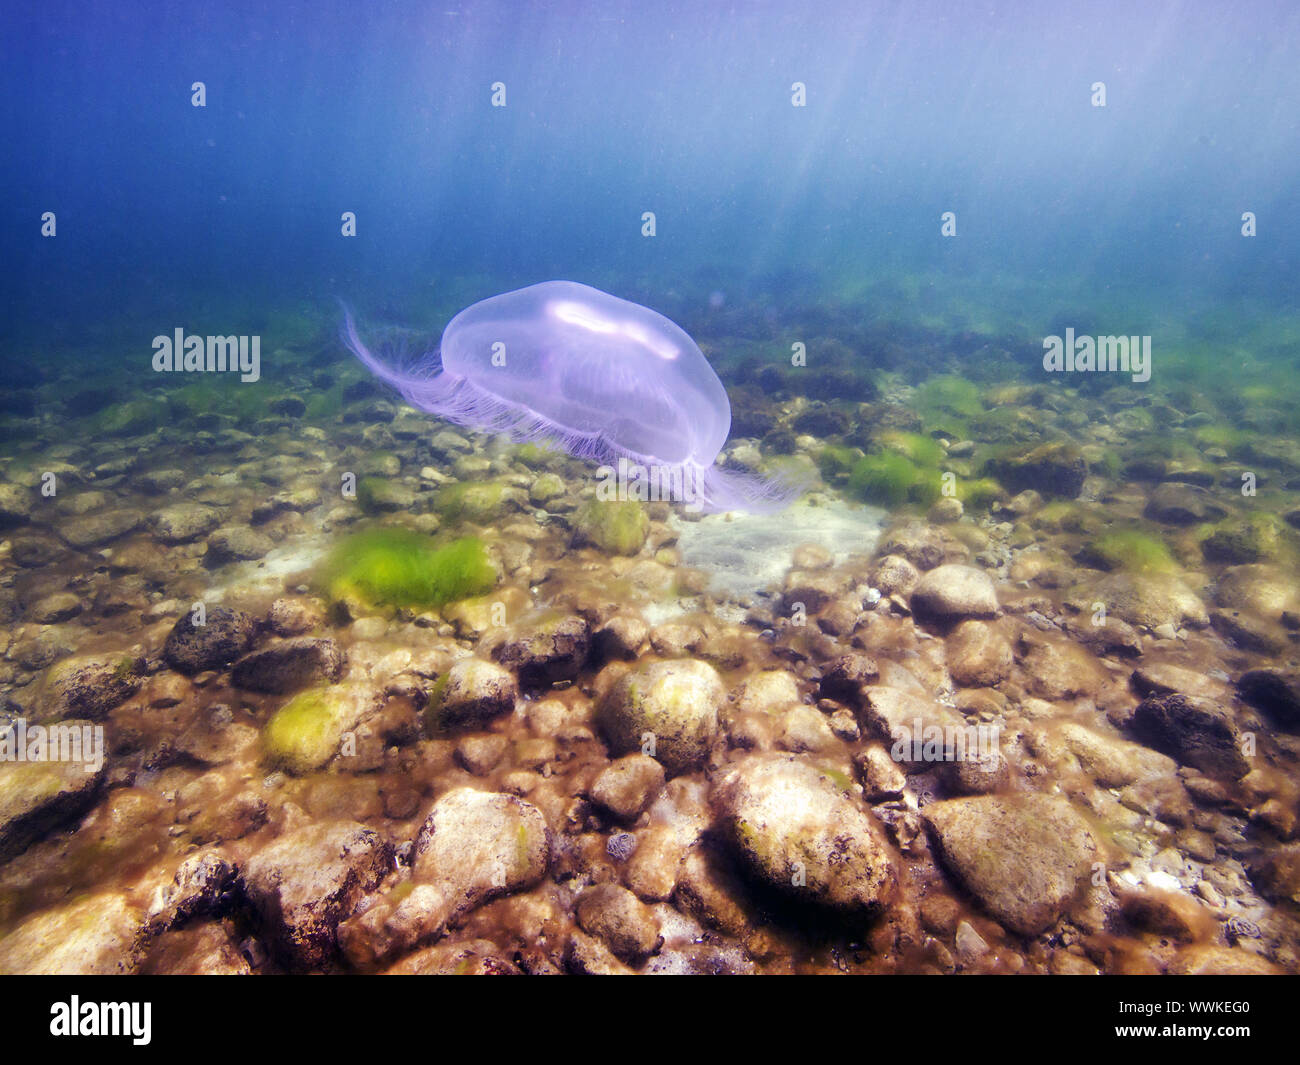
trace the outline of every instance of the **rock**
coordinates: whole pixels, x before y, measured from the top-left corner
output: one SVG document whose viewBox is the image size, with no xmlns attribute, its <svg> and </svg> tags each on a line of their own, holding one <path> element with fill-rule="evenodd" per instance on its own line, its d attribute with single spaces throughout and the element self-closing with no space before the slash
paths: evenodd
<svg viewBox="0 0 1300 1065">
<path fill-rule="evenodd" d="M 614 751 L 620 754 L 642 751 L 659 760 L 670 774 L 685 773 L 704 764 L 718 729 L 718 713 L 726 692 L 714 667 L 691 658 L 651 663 L 622 676 L 598 704 L 597 721 Z"/>
<path fill-rule="evenodd" d="M 1052 701 L 1072 699 L 1082 696 L 1095 696 L 1110 680 L 1109 674 L 1097 659 L 1083 647 L 1071 640 L 1025 631 L 1018 642 L 1017 648 L 1022 668 L 1029 678 L 1028 687 L 1034 695 Z"/>
<path fill-rule="evenodd" d="M 1174 694 L 1162 696 L 1150 696 L 1143 700 L 1134 712 L 1130 726 L 1136 736 L 1143 742 L 1176 758 L 1180 763 L 1191 766 L 1213 777 L 1236 781 L 1250 771 L 1250 764 L 1240 750 L 1240 738 L 1230 716 L 1216 702 L 1199 697 Z"/>
<path fill-rule="evenodd" d="M 574 539 L 576 544 L 592 546 L 609 555 L 632 556 L 639 553 L 647 538 L 650 526 L 649 516 L 644 504 L 634 499 L 609 501 L 592 500 L 577 509 L 574 515 Z"/>
<path fill-rule="evenodd" d="M 813 707 L 797 703 L 786 712 L 777 744 L 783 749 L 792 752 L 829 752 L 839 749 L 839 743 L 826 716 Z"/>
<path fill-rule="evenodd" d="M 1232 611 L 1214 610 L 1210 614 L 1211 625 L 1225 640 L 1245 650 L 1271 656 L 1281 654 L 1290 645 L 1290 637 L 1277 625 L 1249 613 Z"/>
<path fill-rule="evenodd" d="M 242 878 L 236 866 L 219 852 L 210 850 L 187 857 L 179 866 L 171 882 L 158 890 L 150 906 L 146 920 L 146 926 L 150 935 L 170 929 L 198 917 L 224 914 L 243 894 Z"/>
<path fill-rule="evenodd" d="M 181 469 L 173 468 L 143 472 L 134 478 L 136 485 L 145 493 L 151 495 L 164 495 L 184 485 L 189 479 L 188 475 Z"/>
<path fill-rule="evenodd" d="M 1194 670 L 1164 662 L 1150 662 L 1137 667 L 1131 676 L 1132 687 L 1141 696 L 1174 694 L 1178 693 L 1212 699 L 1225 697 L 1228 693 L 1227 685 Z"/>
<path fill-rule="evenodd" d="M 625 888 L 614 884 L 600 884 L 588 889 L 578 898 L 575 909 L 579 926 L 586 932 L 599 939 L 618 957 L 630 963 L 639 963 L 658 950 L 664 941 L 659 931 L 659 923 L 652 910 Z"/>
<path fill-rule="evenodd" d="M 208 539 L 208 558 L 216 562 L 224 562 L 238 560 L 260 560 L 274 549 L 274 543 L 269 537 L 246 526 L 231 525 L 218 528 Z"/>
<path fill-rule="evenodd" d="M 937 567 L 924 575 L 912 593 L 910 605 L 918 617 L 935 619 L 942 621 L 974 617 L 995 617 L 999 609 L 993 582 L 986 573 L 973 567 L 956 564 L 945 564 Z"/>
<path fill-rule="evenodd" d="M 272 603 L 268 612 L 267 621 L 272 632 L 277 636 L 288 637 L 304 635 L 322 627 L 326 623 L 323 611 L 314 603 L 297 599 L 279 598 Z"/>
<path fill-rule="evenodd" d="M 195 625 L 193 610 L 188 612 L 175 624 L 164 645 L 163 657 L 175 670 L 189 675 L 226 666 L 245 653 L 252 644 L 257 631 L 256 620 L 248 614 L 225 607 L 208 608 L 203 625 Z"/>
<path fill-rule="evenodd" d="M 504 755 L 509 744 L 508 739 L 502 735 L 478 733 L 459 739 L 453 755 L 457 763 L 468 772 L 476 776 L 485 776 L 493 770 Z"/>
<path fill-rule="evenodd" d="M 98 767 L 84 760 L 89 754 L 82 748 L 83 761 L 61 760 L 22 762 L 15 761 L 16 752 L 6 751 L 0 765 L 0 863 L 7 861 L 47 834 L 78 817 L 94 804 L 104 773 L 102 762 Z M 75 729 L 83 738 L 90 723 L 82 721 L 64 721 L 59 728 Z M 6 743 L 18 743 L 17 739 L 5 739 L 12 734 L 0 728 L 0 751 L 4 751 Z"/>
<path fill-rule="evenodd" d="M 513 673 L 497 665 L 479 658 L 457 660 L 435 684 L 430 693 L 428 711 L 430 719 L 439 728 L 456 728 L 482 725 L 494 718 L 512 712 L 519 694 L 518 686 Z"/>
<path fill-rule="evenodd" d="M 1282 621 L 1284 614 L 1300 615 L 1300 593 L 1293 578 L 1280 567 L 1261 564 L 1230 566 L 1219 575 L 1214 598 L 1216 605 L 1230 609 L 1241 610 L 1271 621 Z"/>
<path fill-rule="evenodd" d="M 898 762 L 938 760 L 954 760 L 958 756 L 957 745 L 966 743 L 969 735 L 967 722 L 961 714 L 936 702 L 928 696 L 885 686 L 872 686 L 864 689 L 859 717 L 864 731 L 891 746 L 890 755 Z"/>
<path fill-rule="evenodd" d="M 494 650 L 493 657 L 502 665 L 517 672 L 519 683 L 526 688 L 537 688 L 575 677 L 587 660 L 591 645 L 590 630 L 586 620 L 576 615 L 557 615 L 552 612 L 524 618 L 517 622 L 504 640 Z"/>
<path fill-rule="evenodd" d="M 0 527 L 10 527 L 24 524 L 30 519 L 33 509 L 32 490 L 12 483 L 2 483 L 0 487 Z"/>
<path fill-rule="evenodd" d="M 878 912 L 892 895 L 897 879 L 887 846 L 871 818 L 848 794 L 849 781 L 842 781 L 804 761 L 788 756 L 760 754 L 744 757 L 724 775 L 713 791 L 721 835 L 737 859 L 758 879 L 788 895 L 837 910 L 866 914 Z"/>
<path fill-rule="evenodd" d="M 1300 676 L 1272 668 L 1261 668 L 1247 671 L 1237 680 L 1237 688 L 1243 700 L 1262 711 L 1278 726 L 1290 731 L 1300 730 Z"/>
<path fill-rule="evenodd" d="M 100 546 L 134 531 L 141 523 L 141 515 L 133 510 L 117 509 L 81 516 L 61 524 L 59 533 L 69 546 L 83 550 Z"/>
<path fill-rule="evenodd" d="M 961 501 L 955 497 L 943 497 L 934 503 L 927 513 L 927 520 L 932 523 L 938 525 L 955 523 L 963 517 L 964 507 Z"/>
<path fill-rule="evenodd" d="M 1159 485 L 1152 491 L 1145 512 L 1146 517 L 1163 523 L 1185 525 L 1215 520 L 1224 516 L 1227 512 L 1206 489 L 1189 484 L 1167 482 Z"/>
<path fill-rule="evenodd" d="M 1300 843 L 1286 843 L 1269 847 L 1265 852 L 1252 859 L 1248 866 L 1251 881 L 1264 896 L 1272 901 L 1300 904 Z"/>
<path fill-rule="evenodd" d="M 982 621 L 972 619 L 961 622 L 946 639 L 947 665 L 954 682 L 965 686 L 993 687 L 1008 677 L 1014 662 L 1011 644 L 996 628 Z"/>
<path fill-rule="evenodd" d="M 886 748 L 878 744 L 872 744 L 854 758 L 867 802 L 877 803 L 901 799 L 907 784 L 907 778 L 900 767 L 890 756 Z"/>
<path fill-rule="evenodd" d="M 1090 728 L 1079 722 L 1066 720 L 1033 726 L 1025 732 L 1028 746 L 1035 756 L 1046 764 L 1058 778 L 1073 769 L 1083 768 L 1102 787 L 1119 788 L 1139 781 L 1161 776 L 1172 777 L 1176 767 L 1172 759 L 1149 748 Z"/>
<path fill-rule="evenodd" d="M 83 612 L 84 606 L 80 597 L 70 592 L 61 592 L 44 596 L 33 603 L 29 609 L 28 613 L 31 620 L 41 624 L 56 624 L 70 620 Z"/>
<path fill-rule="evenodd" d="M 343 735 L 356 727 L 371 705 L 367 693 L 359 688 L 340 686 L 310 689 L 300 692 L 272 715 L 262 730 L 262 747 L 268 761 L 295 774 L 306 774 L 321 768 L 338 754 Z"/>
<path fill-rule="evenodd" d="M 635 659 L 650 634 L 650 627 L 641 616 L 629 614 L 620 614 L 608 620 L 597 630 L 594 636 L 595 649 L 600 659 L 619 659 L 630 660 Z"/>
<path fill-rule="evenodd" d="M 900 555 L 886 555 L 874 564 L 870 578 L 872 586 L 876 588 L 886 597 L 893 595 L 908 596 L 920 581 L 920 573 L 912 562 Z"/>
<path fill-rule="evenodd" d="M 80 976 L 129 974 L 136 970 L 141 956 L 141 913 L 124 894 L 109 892 L 85 896 L 52 910 L 43 911 L 28 918 L 0 941 L 0 973 L 11 975 L 49 975 Z"/>
<path fill-rule="evenodd" d="M 987 464 L 987 473 L 997 478 L 1006 489 L 1014 494 L 1027 489 L 1033 489 L 1048 498 L 1075 499 L 1080 493 L 1088 474 L 1087 465 L 1078 447 L 1070 442 L 1057 441 L 1041 445 L 1023 453 L 994 459 Z"/>
<path fill-rule="evenodd" d="M 590 792 L 591 800 L 620 820 L 631 821 L 640 815 L 666 782 L 664 769 L 657 759 L 638 753 L 618 759 L 602 770 L 593 783 Z"/>
<path fill-rule="evenodd" d="M 364 894 L 375 889 L 392 865 L 392 846 L 375 831 L 357 822 L 317 822 L 289 832 L 256 852 L 245 866 L 245 881 L 249 899 L 257 912 L 271 946 L 286 965 L 299 970 L 316 970 L 324 966 L 337 954 L 337 929 Z"/>
<path fill-rule="evenodd" d="M 790 570 L 783 581 L 782 598 L 783 611 L 791 612 L 797 609 L 796 604 L 801 604 L 807 613 L 817 613 L 845 592 L 847 585 L 846 577 L 831 570 Z"/>
<path fill-rule="evenodd" d="M 140 690 L 144 676 L 144 661 L 128 655 L 113 657 L 92 655 L 66 658 L 53 665 L 42 678 L 36 693 L 35 708 L 37 717 L 43 721 L 56 721 L 71 717 L 100 720 Z"/>
<path fill-rule="evenodd" d="M 468 942 L 449 944 L 438 944 L 418 951 L 404 958 L 386 971 L 388 975 L 468 976 L 483 975 L 520 975 L 520 969 L 501 954 L 497 947 L 489 940 L 472 940 Z"/>
<path fill-rule="evenodd" d="M 564 962 L 568 972 L 579 975 L 607 976 L 631 974 L 635 971 L 624 964 L 599 940 L 579 930 L 574 930 L 566 946 Z"/>
<path fill-rule="evenodd" d="M 1208 975 L 1217 976 L 1260 975 L 1281 975 L 1283 970 L 1263 957 L 1245 950 L 1209 945 L 1191 946 L 1180 952 L 1166 970 L 1171 975 Z"/>
<path fill-rule="evenodd" d="M 928 570 L 942 563 L 947 551 L 946 542 L 941 531 L 925 522 L 910 521 L 887 530 L 882 537 L 876 553 L 882 558 L 893 555 L 901 557 L 921 570 Z"/>
<path fill-rule="evenodd" d="M 943 863 L 979 901 L 988 913 L 1009 929 L 1024 936 L 1035 936 L 1057 922 L 1091 871 L 1098 852 L 1097 843 L 1083 820 L 1064 798 L 1037 793 L 1008 796 L 988 795 L 930 803 L 920 813 L 932 835 Z"/>
<path fill-rule="evenodd" d="M 448 792 L 435 802 L 420 831 L 412 853 L 411 886 L 381 896 L 339 930 L 347 955 L 356 964 L 368 964 L 408 951 L 441 935 L 446 927 L 487 901 L 535 886 L 545 875 L 550 859 L 550 834 L 540 809 L 515 796 L 460 787 Z"/>
<path fill-rule="evenodd" d="M 1262 562 L 1274 559 L 1278 556 L 1282 541 L 1282 523 L 1271 515 L 1256 513 L 1243 518 L 1231 519 L 1218 527 L 1201 542 L 1202 551 L 1208 560 L 1233 564 L 1245 564 Z"/>
<path fill-rule="evenodd" d="M 879 669 L 876 661 L 869 656 L 857 653 L 849 653 L 832 661 L 823 671 L 818 691 L 822 698 L 840 701 L 855 707 L 860 704 L 864 687 L 873 684 L 879 676 Z"/>
<path fill-rule="evenodd" d="M 1153 629 L 1165 624 L 1182 625 L 1199 629 L 1209 626 L 1209 615 L 1201 599 L 1182 580 L 1170 575 L 1143 575 L 1127 573 L 1113 573 L 1096 582 L 1087 592 L 1085 600 L 1089 606 L 1095 602 L 1103 603 L 1108 611 L 1133 624 Z"/>
<path fill-rule="evenodd" d="M 220 522 L 220 514 L 216 509 L 202 504 L 192 503 L 181 503 L 162 508 L 151 515 L 149 523 L 156 537 L 166 544 L 180 544 L 193 542 L 216 529 Z"/>
<path fill-rule="evenodd" d="M 793 704 L 801 702 L 801 695 L 796 676 L 785 670 L 763 670 L 746 677 L 736 691 L 734 697 L 735 710 L 742 713 L 776 713 Z"/>
<path fill-rule="evenodd" d="M 288 694 L 308 687 L 337 682 L 342 677 L 346 664 L 346 655 L 336 642 L 328 638 L 296 637 L 282 640 L 261 650 L 250 653 L 236 662 L 232 670 L 232 681 L 235 687 L 270 694 Z"/>
</svg>

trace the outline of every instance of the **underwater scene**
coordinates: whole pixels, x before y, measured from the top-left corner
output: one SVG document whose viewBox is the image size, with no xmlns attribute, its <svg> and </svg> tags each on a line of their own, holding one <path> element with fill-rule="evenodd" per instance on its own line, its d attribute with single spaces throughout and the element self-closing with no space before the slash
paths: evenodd
<svg viewBox="0 0 1300 1065">
<path fill-rule="evenodd" d="M 2 22 L 0 229 L 0 974 L 1296 974 L 1300 963 L 1300 10 L 1287 2 L 1010 4 L 607 1 L 112 5 L 61 0 L 7 7 Z"/>
</svg>

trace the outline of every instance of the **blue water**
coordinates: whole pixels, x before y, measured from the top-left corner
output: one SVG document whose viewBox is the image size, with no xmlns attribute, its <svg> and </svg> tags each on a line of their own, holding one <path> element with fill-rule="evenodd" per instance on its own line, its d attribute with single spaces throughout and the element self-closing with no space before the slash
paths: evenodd
<svg viewBox="0 0 1300 1065">
<path fill-rule="evenodd" d="M 47 358 L 91 336 L 125 345 L 176 325 L 241 331 L 267 327 L 268 308 L 330 314 L 334 296 L 435 331 L 460 307 L 498 291 L 558 276 L 595 284 L 683 315 L 715 295 L 777 305 L 862 293 L 864 316 L 900 314 L 909 297 L 897 278 L 921 279 L 926 312 L 941 314 L 979 294 L 1032 322 L 1120 300 L 1191 318 L 1213 306 L 1287 309 L 1293 302 L 1300 255 L 1300 10 L 1290 3 L 1076 3 L 1061 11 L 1027 4 L 831 3 L 810 11 L 795 3 L 438 3 L 238 5 L 49 3 L 5 12 L 0 86 L 5 153 L 0 173 L 0 265 L 9 351 L 41 345 Z M 1258 236 L 1240 235 L 1244 211 L 1256 213 Z M 56 213 L 57 237 L 40 235 L 44 211 Z M 956 237 L 940 235 L 944 211 L 956 212 Z M 345 211 L 356 212 L 356 237 L 340 235 Z M 1106 107 L 1092 107 L 1093 83 L 1105 82 Z M 206 107 L 191 106 L 193 83 L 205 83 Z M 644 211 L 655 212 L 656 236 L 641 235 Z M 791 106 L 795 82 L 806 85 L 806 107 Z M 492 107 L 493 83 L 505 84 L 505 107 Z"/>
</svg>

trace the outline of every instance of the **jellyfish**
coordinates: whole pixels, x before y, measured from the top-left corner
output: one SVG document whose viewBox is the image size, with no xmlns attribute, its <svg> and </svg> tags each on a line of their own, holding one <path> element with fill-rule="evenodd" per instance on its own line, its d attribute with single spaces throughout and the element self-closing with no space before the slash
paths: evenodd
<svg viewBox="0 0 1300 1065">
<path fill-rule="evenodd" d="M 770 512 L 788 505 L 800 491 L 794 482 L 723 469 L 714 463 L 730 431 L 731 413 L 727 392 L 700 349 L 685 331 L 660 313 L 585 285 L 568 281 L 549 281 L 485 299 L 458 313 L 445 328 L 438 350 L 404 367 L 375 356 L 361 339 L 350 311 L 346 310 L 341 339 L 357 358 L 413 406 L 475 431 L 506 435 L 516 441 L 550 442 L 576 457 L 609 469 L 632 471 L 679 492 L 678 500 L 708 512 L 731 510 Z"/>
</svg>

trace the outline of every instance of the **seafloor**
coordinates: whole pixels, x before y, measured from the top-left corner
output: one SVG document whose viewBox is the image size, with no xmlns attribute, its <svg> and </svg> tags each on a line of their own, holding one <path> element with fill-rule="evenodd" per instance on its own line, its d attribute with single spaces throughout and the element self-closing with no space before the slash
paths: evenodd
<svg viewBox="0 0 1300 1065">
<path fill-rule="evenodd" d="M 790 972 L 1245 973 L 1300 972 L 1300 739 L 1297 390 L 1275 363 L 1209 335 L 1158 366 L 1151 382 L 1043 375 L 1039 333 L 865 325 L 851 302 L 772 315 L 743 303 L 688 323 L 727 384 L 735 416 L 727 463 L 801 475 L 813 485 L 802 503 L 777 518 L 706 517 L 663 502 L 599 502 L 592 469 L 557 452 L 483 438 L 401 405 L 347 356 L 324 318 L 282 329 L 258 384 L 32 358 L 6 394 L 0 429 L 0 689 L 10 745 L 0 768 L 0 972 L 786 973 Z M 106 741 L 102 765 L 18 759 L 14 736 L 71 721 Z M 790 336 L 806 340 L 808 367 L 789 366 Z M 992 737 L 978 759 L 959 744 Z"/>
</svg>

